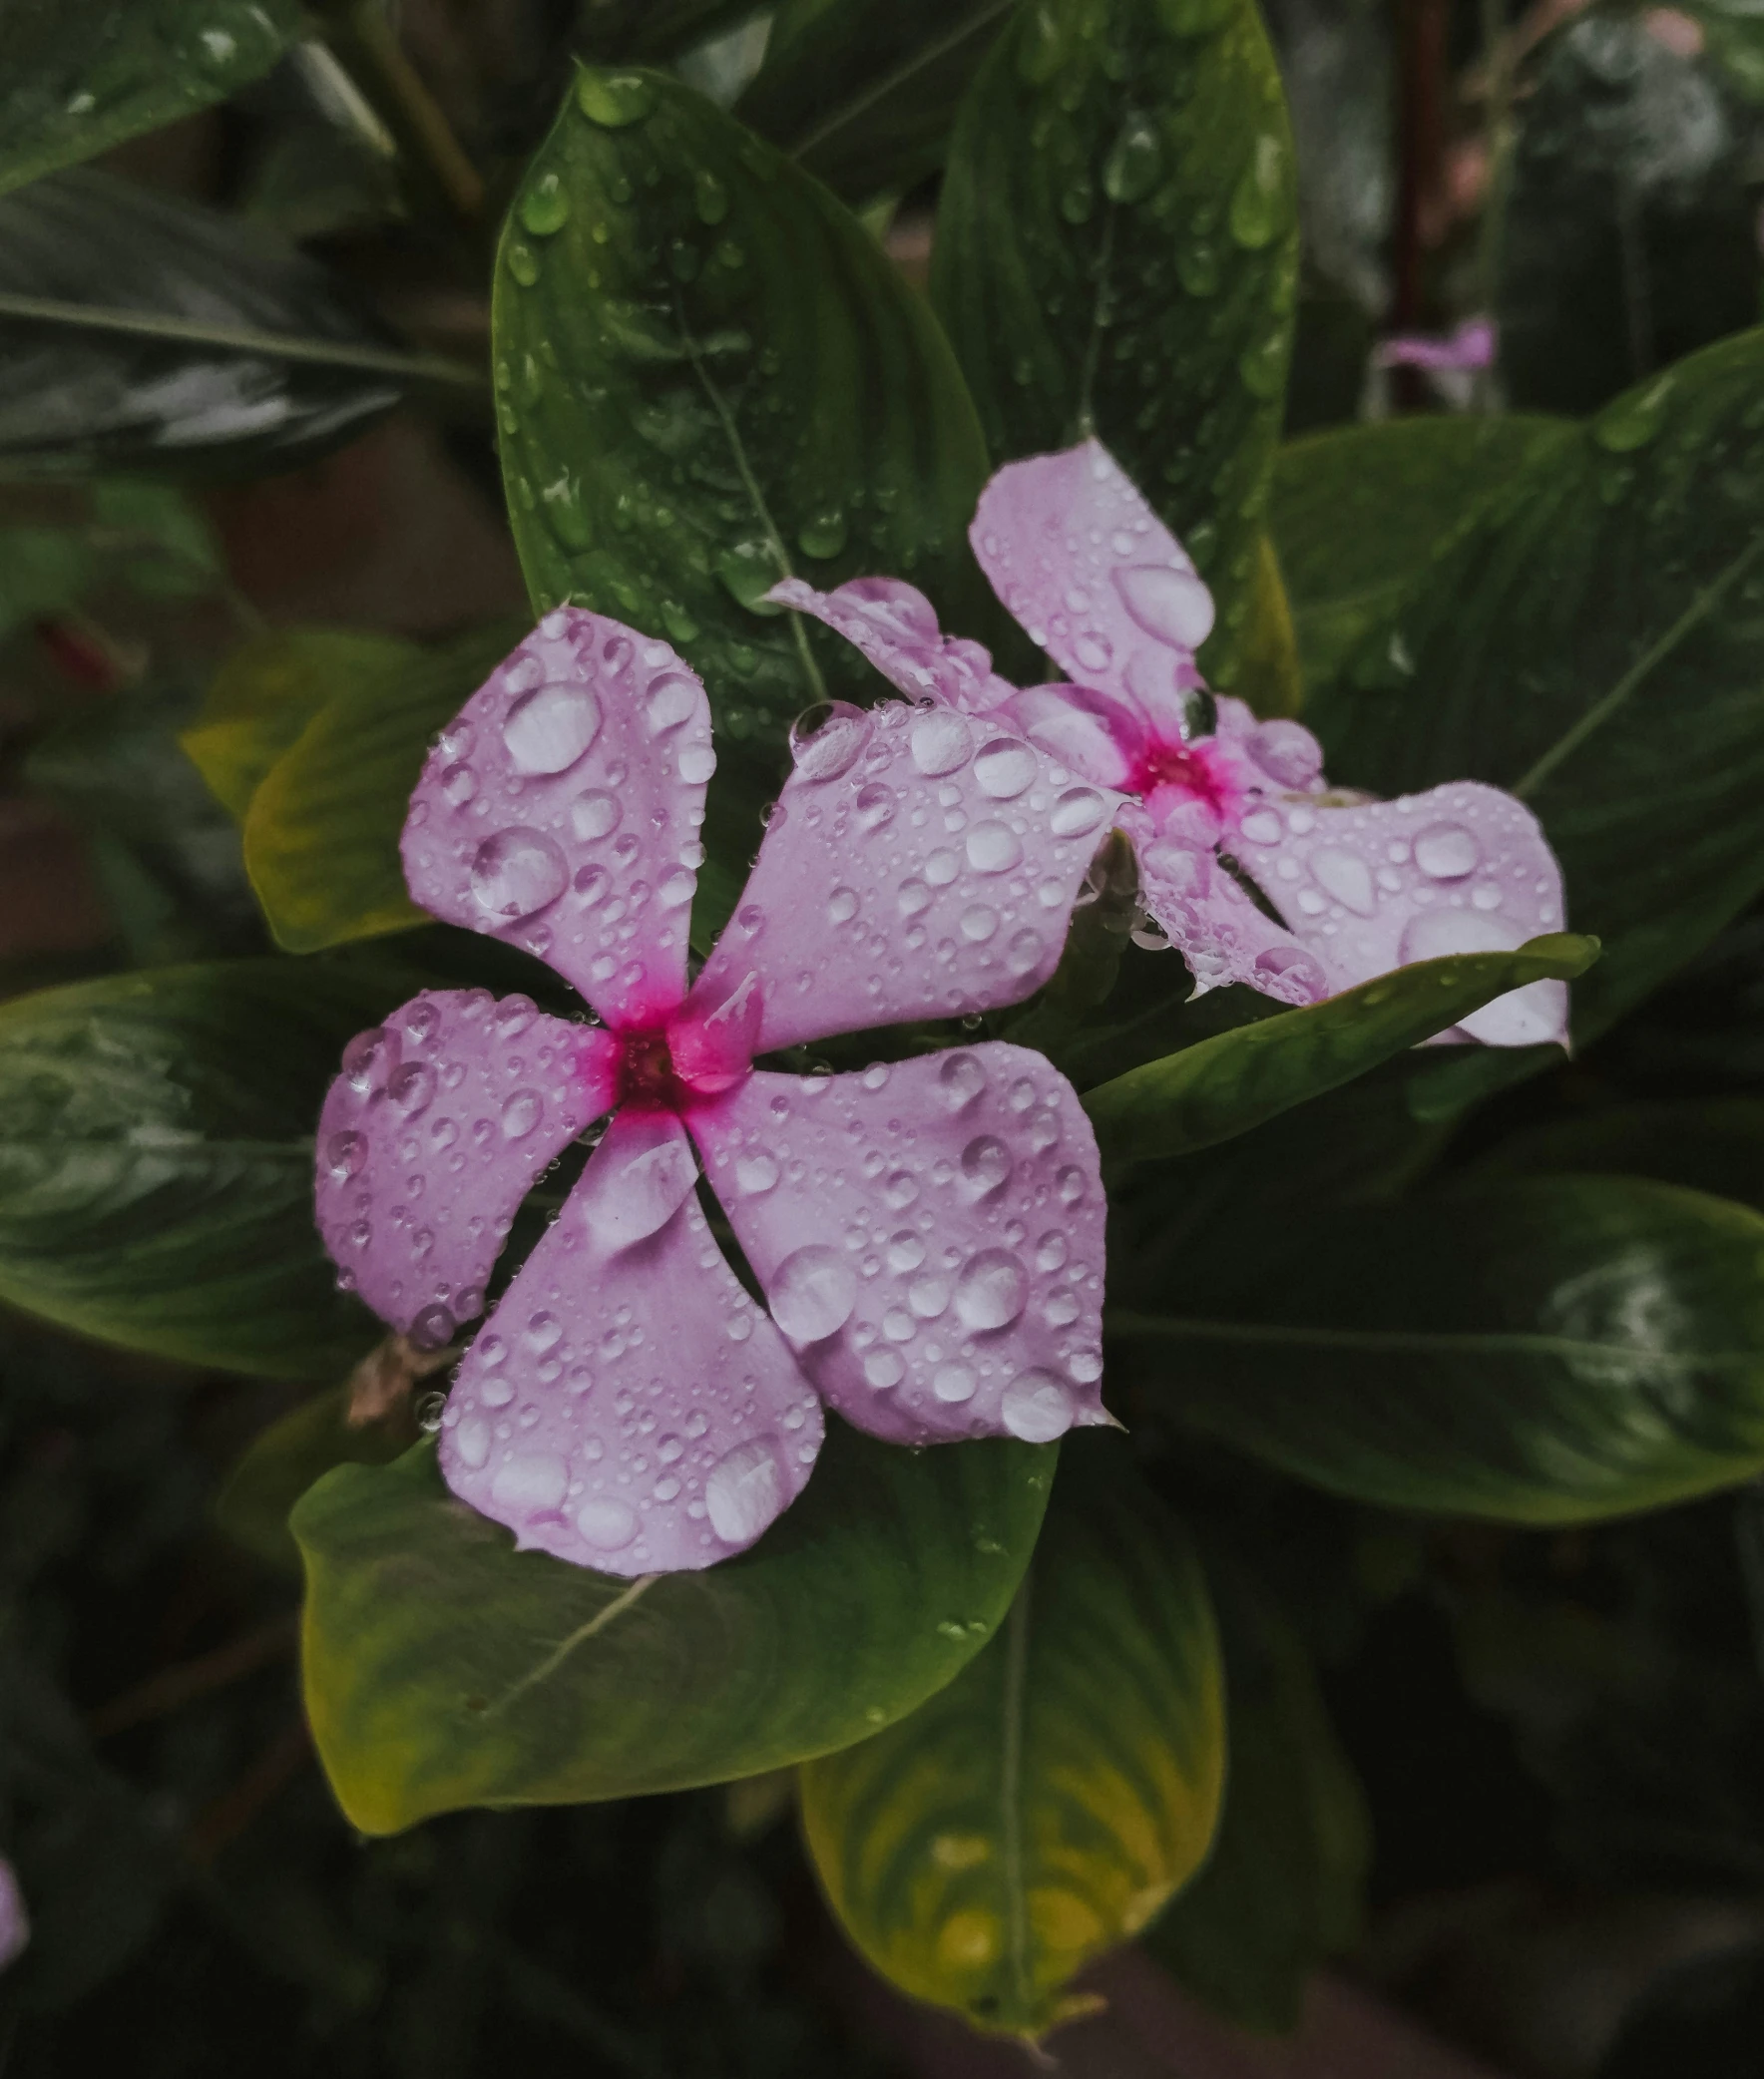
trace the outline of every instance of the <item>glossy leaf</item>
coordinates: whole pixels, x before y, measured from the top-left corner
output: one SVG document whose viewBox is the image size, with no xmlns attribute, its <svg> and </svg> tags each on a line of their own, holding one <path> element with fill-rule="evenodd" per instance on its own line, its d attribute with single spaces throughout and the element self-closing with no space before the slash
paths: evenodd
<svg viewBox="0 0 1764 2079">
<path fill-rule="evenodd" d="M 529 172 L 499 252 L 494 317 L 505 474 L 516 539 L 537 608 L 571 598 L 670 641 L 705 679 L 724 765 L 710 803 L 712 855 L 753 851 L 758 802 L 775 787 L 786 723 L 831 686 L 869 699 L 879 682 L 850 646 L 763 603 L 762 594 L 791 571 L 824 588 L 864 573 L 900 574 L 931 593 L 954 627 L 974 626 L 979 584 L 964 539 L 986 467 L 974 411 L 934 319 L 863 228 L 814 182 L 711 105 L 659 74 L 584 71 Z M 737 811 L 746 817 L 737 846 L 716 834 Z"/>
<path fill-rule="evenodd" d="M 954 2008 L 987 2028 L 1034 2037 L 1094 2002 L 1065 1988 L 1086 1962 L 1138 1930 L 1196 1869 L 1211 1840 L 1223 1784 L 1224 1726 L 1217 1639 L 1204 1579 L 1180 1523 L 1137 1477 L 1124 1448 L 1093 1440 L 1069 1448 L 1034 1565 L 1000 1634 L 960 1676 L 902 1724 L 801 1772 L 804 1830 L 821 1881 L 843 1926 L 875 1967 L 908 1994 Z"/>
<path fill-rule="evenodd" d="M 1400 605 L 1405 588 L 1456 531 L 1472 522 L 1477 509 L 1527 464 L 1573 435 L 1569 426 L 1544 417 L 1417 415 L 1320 433 L 1283 447 L 1276 457 L 1269 522 L 1290 599 L 1306 677 L 1313 683 L 1327 678 L 1366 634 Z"/>
<path fill-rule="evenodd" d="M 214 1515 L 220 1528 L 238 1544 L 281 1572 L 300 1573 L 300 1552 L 288 1527 L 288 1516 L 301 1495 L 323 1475 L 341 1463 L 383 1464 L 391 1462 L 409 1447 L 409 1435 L 382 1422 L 351 1424 L 348 1419 L 349 1388 L 341 1387 L 315 1394 L 262 1431 L 233 1465 L 214 1501 Z"/>
<path fill-rule="evenodd" d="M 281 961 L 244 961 L 113 977 L 15 1000 L 0 1008 L 0 1298 L 80 1333 L 184 1362 L 288 1378 L 333 1376 L 376 1340 L 376 1324 L 340 1292 L 311 1220 L 311 1127 L 343 1043 L 406 994 L 395 977 L 379 980 Z"/>
<path fill-rule="evenodd" d="M 1308 1973 L 1326 1956 L 1349 1945 L 1357 1936 L 1371 1844 L 1363 1794 L 1336 1739 L 1305 1648 L 1264 1592 L 1237 1567 L 1208 1564 L 1221 1637 L 1227 1694 L 1228 1756 L 1224 1804 L 1216 1837 L 1204 1868 L 1145 1932 L 1144 1947 L 1207 2006 L 1249 2029 L 1284 2032 L 1296 2027 Z"/>
<path fill-rule="evenodd" d="M 281 241 L 211 210 L 88 170 L 51 176 L 0 201 L 0 458 L 13 473 L 81 475 L 96 471 L 284 467 L 338 444 L 387 411 L 431 364 L 400 352 L 320 265 Z"/>
<path fill-rule="evenodd" d="M 305 954 L 426 921 L 407 893 L 398 848 L 412 790 L 434 732 L 447 723 L 522 631 L 499 623 L 432 649 L 387 635 L 297 628 L 264 636 L 234 654 L 217 677 L 203 720 L 182 739 L 213 789 L 241 818 L 246 869 L 278 945 Z"/>
<path fill-rule="evenodd" d="M 133 136 L 175 121 L 233 93 L 266 72 L 300 29 L 300 15 L 292 0 L 11 0 L 0 17 L 0 193 L 107 150 Z"/>
<path fill-rule="evenodd" d="M 1561 1177 L 1484 1185 L 1392 1206 L 1291 1213 L 1235 1278 L 1214 1254 L 1191 1284 L 1179 1247 L 1163 1263 L 1166 1312 L 1117 1314 L 1123 1364 L 1113 1375 L 1130 1411 L 1134 1388 L 1173 1416 L 1335 1492 L 1384 1505 L 1539 1523 L 1583 1521 L 1663 1504 L 1749 1478 L 1764 1468 L 1764 1216 L 1721 1199 L 1621 1177 Z"/>
<path fill-rule="evenodd" d="M 1764 333 L 1751 332 L 1712 348 L 1609 406 L 1593 423 L 1542 452 L 1428 565 L 1397 610 L 1330 683 L 1314 688 L 1305 717 L 1324 739 L 1332 780 L 1391 796 L 1453 778 L 1477 778 L 1517 791 L 1538 814 L 1564 871 L 1569 923 L 1602 939 L 1603 957 L 1575 994 L 1575 1039 L 1585 1042 L 1690 956 L 1764 887 Z M 1451 1064 L 1452 1078 L 1506 1075 L 1503 1063 Z"/>
<path fill-rule="evenodd" d="M 1221 686 L 1234 680 L 1281 414 L 1295 290 L 1297 235 L 1291 143 L 1275 64 L 1253 0 L 1050 0 L 1018 11 L 966 97 L 949 157 L 933 259 L 933 295 L 966 373 L 997 461 L 1058 448 L 1093 430 L 1107 445 L 1193 557 L 1219 603 L 1219 621 L 1201 662 Z"/>
<path fill-rule="evenodd" d="M 1485 1003 L 1541 979 L 1569 979 L 1583 973 L 1596 956 L 1596 944 L 1565 933 L 1537 938 L 1513 954 L 1468 955 L 1407 966 L 1317 1005 L 1291 1010 L 1214 1036 L 1091 1089 L 1084 1098 L 1105 1160 L 1120 1162 L 1181 1155 L 1247 1131 L 1294 1105 L 1321 1094 L 1451 1027 Z"/>
<path fill-rule="evenodd" d="M 1035 1541 L 1053 1472 L 1054 1453 L 1008 1441 L 943 1447 L 914 1455 L 834 1425 L 806 1492 L 749 1551 L 705 1571 L 619 1580 L 515 1547 L 509 1533 L 448 1494 L 426 1444 L 387 1468 L 339 1467 L 303 1497 L 291 1520 L 307 1566 L 304 1672 L 307 1712 L 324 1765 L 347 1817 L 365 1833 L 389 1833 L 461 1806 L 578 1803 L 717 1782 L 778 1767 L 841 1745 L 910 1711 L 959 1672 L 1004 1616 Z"/>
<path fill-rule="evenodd" d="M 785 151 L 839 195 L 854 202 L 908 189 L 942 165 L 959 100 L 1008 16 L 1013 0 L 790 0 L 773 19 L 763 67 L 735 104 L 735 116 Z"/>
</svg>

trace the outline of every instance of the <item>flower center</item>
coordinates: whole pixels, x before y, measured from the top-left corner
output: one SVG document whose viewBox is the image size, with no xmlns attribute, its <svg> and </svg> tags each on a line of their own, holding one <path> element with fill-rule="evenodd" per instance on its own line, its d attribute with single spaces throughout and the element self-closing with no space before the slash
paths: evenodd
<svg viewBox="0 0 1764 2079">
<path fill-rule="evenodd" d="M 666 1025 L 629 1031 L 622 1036 L 624 1051 L 620 1065 L 617 1106 L 649 1111 L 684 1112 L 692 1102 L 693 1092 L 675 1070 Z"/>
<path fill-rule="evenodd" d="M 728 995 L 706 1002 L 698 992 L 662 1021 L 626 1028 L 619 1033 L 622 1048 L 616 1104 L 642 1111 L 684 1114 L 723 1095 L 746 1078 L 760 1030 L 761 1000 L 756 977 L 749 975 Z"/>
<path fill-rule="evenodd" d="M 1224 762 L 1214 757 L 1208 744 L 1160 741 L 1151 741 L 1129 783 L 1131 790 L 1146 798 L 1159 789 L 1169 789 L 1181 797 L 1201 802 L 1225 823 L 1232 821 L 1238 791 Z"/>
</svg>

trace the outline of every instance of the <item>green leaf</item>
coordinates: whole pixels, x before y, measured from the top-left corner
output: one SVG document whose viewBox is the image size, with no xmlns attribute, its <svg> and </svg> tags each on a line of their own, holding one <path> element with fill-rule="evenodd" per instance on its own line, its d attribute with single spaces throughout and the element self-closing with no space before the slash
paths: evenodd
<svg viewBox="0 0 1764 2079">
<path fill-rule="evenodd" d="M 294 628 L 264 636 L 233 654 L 217 678 L 201 722 L 181 739 L 214 791 L 241 820 L 246 868 L 276 942 L 289 952 L 307 953 L 422 923 L 426 917 L 407 896 L 398 841 L 429 742 L 518 638 L 519 627 L 498 623 L 431 649 L 384 634 Z"/>
<path fill-rule="evenodd" d="M 1403 967 L 1317 1005 L 1287 1011 L 1199 1041 L 1094 1088 L 1083 1098 L 1105 1160 L 1119 1163 L 1181 1155 L 1247 1131 L 1283 1111 L 1335 1087 L 1449 1028 L 1483 1004 L 1533 982 L 1580 976 L 1597 956 L 1596 943 L 1565 933 L 1534 939 L 1515 953 L 1460 956 Z"/>
<path fill-rule="evenodd" d="M 959 100 L 1011 10 L 1012 0 L 788 0 L 773 19 L 763 67 L 735 104 L 734 115 L 789 154 L 842 197 L 854 202 L 911 188 L 942 165 Z"/>
<path fill-rule="evenodd" d="M 655 63 L 678 57 L 695 46 L 732 31 L 765 10 L 768 0 L 597 0 L 584 21 L 584 47 L 601 59 Z"/>
<path fill-rule="evenodd" d="M 1209 1555 L 1208 1574 L 1218 1618 L 1225 1671 L 1229 1741 L 1224 1806 L 1207 1864 L 1143 1935 L 1145 1949 L 1209 2007 L 1246 2028 L 1285 2032 L 1297 2027 L 1306 1979 L 1322 1958 L 1350 1945 L 1358 1933 L 1371 1845 L 1363 1795 L 1336 1738 L 1304 1646 L 1263 1591 L 1241 1571 Z"/>
<path fill-rule="evenodd" d="M 1613 1174 L 1641 1177 L 1701 1191 L 1764 1211 L 1764 1100 L 1754 1096 L 1711 1099 L 1660 1100 L 1617 1105 L 1583 1116 L 1568 1116 L 1505 1140 L 1478 1165 L 1478 1174 Z"/>
<path fill-rule="evenodd" d="M 1312 690 L 1305 717 L 1325 740 L 1332 781 L 1392 796 L 1452 779 L 1477 778 L 1517 791 L 1537 811 L 1565 872 L 1568 920 L 1603 941 L 1601 962 L 1575 994 L 1575 1040 L 1586 1042 L 1696 951 L 1764 885 L 1764 333 L 1750 332 L 1706 351 L 1610 405 L 1594 422 L 1543 451 L 1430 563 L 1401 606 L 1334 680 Z M 1451 1081 L 1506 1078 L 1513 1064 L 1487 1060 L 1450 1067 Z"/>
<path fill-rule="evenodd" d="M 8 0 L 0 31 L 0 193 L 102 152 L 139 133 L 161 127 L 230 95 L 269 70 L 301 27 L 294 0 Z"/>
<path fill-rule="evenodd" d="M 672 641 L 706 681 L 724 758 L 707 840 L 714 856 L 751 853 L 759 802 L 775 787 L 786 722 L 831 686 L 867 697 L 878 681 L 854 650 L 759 601 L 778 578 L 795 571 L 823 588 L 870 571 L 902 575 L 931 593 L 954 627 L 973 627 L 979 601 L 964 534 L 986 471 L 979 428 L 952 357 L 930 313 L 859 224 L 799 169 L 697 96 L 658 74 L 584 71 L 528 173 L 499 251 L 493 318 L 507 489 L 515 535 L 536 608 L 572 599 Z M 737 812 L 745 819 L 737 842 L 716 835 Z"/>
<path fill-rule="evenodd" d="M 294 1503 L 324 1474 L 341 1463 L 386 1464 L 408 1449 L 410 1437 L 382 1422 L 351 1424 L 348 1419 L 350 1391 L 346 1386 L 315 1394 L 261 1432 L 233 1465 L 214 1502 L 214 1517 L 223 1532 L 268 1565 L 297 1575 L 301 1568 L 300 1551 L 287 1524 Z"/>
<path fill-rule="evenodd" d="M 375 1324 L 359 1305 L 339 1292 L 311 1219 L 311 1131 L 343 1043 L 408 993 L 395 980 L 267 959 L 118 976 L 13 1001 L 0 1011 L 0 1298 L 80 1333 L 183 1362 L 287 1378 L 334 1376 L 375 1341 Z"/>
<path fill-rule="evenodd" d="M 1034 2037 L 1095 2002 L 1064 1989 L 1086 1962 L 1140 1929 L 1200 1864 L 1213 1833 L 1224 1777 L 1224 1726 L 1217 1639 L 1204 1579 L 1180 1523 L 1137 1477 L 1124 1447 L 1093 1439 L 1069 1448 L 1034 1565 L 1000 1634 L 955 1681 L 892 1730 L 808 1766 L 800 1779 L 805 1835 L 823 1885 L 846 1931 L 880 1972 L 911 1995 L 957 2009 L 983 2027 Z"/>
<path fill-rule="evenodd" d="M 1044 0 L 1020 9 L 977 77 L 957 124 L 939 214 L 931 284 L 997 460 L 1053 450 L 1092 430 L 1106 444 L 1192 555 L 1218 600 L 1219 624 L 1201 658 L 1216 684 L 1234 682 L 1281 414 L 1294 303 L 1298 243 L 1291 143 L 1278 74 L 1254 0 Z"/>
<path fill-rule="evenodd" d="M 1291 1211 L 1235 1274 L 1214 1255 L 1191 1281 L 1178 1246 L 1163 1261 L 1167 1313 L 1117 1313 L 1107 1323 L 1122 1345 L 1117 1385 L 1193 1425 L 1334 1492 L 1389 1506 L 1539 1523 L 1582 1521 L 1663 1504 L 1749 1478 L 1764 1468 L 1764 1216 L 1718 1198 L 1624 1177 L 1563 1177 L 1485 1185 L 1386 1207 Z"/>
<path fill-rule="evenodd" d="M 513 1545 L 509 1532 L 450 1497 L 426 1444 L 387 1468 L 340 1467 L 301 1500 L 291 1521 L 307 1565 L 304 1674 L 307 1710 L 322 1761 L 346 1815 L 362 1832 L 389 1833 L 459 1807 L 577 1803 L 711 1783 L 776 1768 L 842 1745 L 910 1711 L 954 1676 L 1002 1620 L 1035 1542 L 1052 1477 L 1054 1453 L 1006 1441 L 951 1446 L 913 1455 L 834 1424 L 805 1494 L 750 1551 L 703 1571 L 616 1580 Z"/>
<path fill-rule="evenodd" d="M 1543 417 L 1418 415 L 1320 433 L 1281 448 L 1276 458 L 1269 521 L 1292 605 L 1306 682 L 1327 680 L 1366 635 L 1399 606 L 1405 589 L 1453 534 L 1470 523 L 1477 509 L 1527 464 L 1572 436 L 1572 427 Z"/>
</svg>

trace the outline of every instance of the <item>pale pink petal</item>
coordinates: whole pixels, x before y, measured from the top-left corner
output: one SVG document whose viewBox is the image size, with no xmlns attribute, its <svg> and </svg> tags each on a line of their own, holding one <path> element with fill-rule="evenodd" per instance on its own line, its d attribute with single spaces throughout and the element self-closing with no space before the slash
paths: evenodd
<svg viewBox="0 0 1764 2079">
<path fill-rule="evenodd" d="M 969 539 L 1000 600 L 1036 641 L 1076 681 L 1122 698 L 1136 698 L 1149 714 L 1166 714 L 1185 689 L 1197 683 L 1192 658 L 1213 625 L 1213 601 L 1190 560 L 1102 445 L 1093 439 L 1067 450 L 1006 465 L 995 475 L 981 496 Z"/>
<path fill-rule="evenodd" d="M 1492 367 L 1495 359 L 1497 338 L 1495 325 L 1486 317 L 1476 317 L 1463 322 L 1449 334 L 1402 333 L 1389 336 L 1377 345 L 1374 357 L 1377 366 L 1385 370 L 1406 365 L 1434 372 L 1470 372 Z"/>
<path fill-rule="evenodd" d="M 769 1317 L 748 1298 L 722 1256 L 695 1199 L 691 1151 L 677 1122 L 653 1118 L 632 1134 L 623 1116 L 611 1127 L 563 1212 L 542 1239 L 461 1365 L 443 1419 L 439 1457 L 448 1484 L 465 1502 L 515 1531 L 517 1544 L 619 1576 L 706 1567 L 750 1544 L 805 1486 L 823 1436 L 821 1407 Z"/>
<path fill-rule="evenodd" d="M 549 616 L 467 703 L 430 755 L 413 797 L 401 849 L 413 899 L 446 922 L 493 934 L 544 958 L 614 1024 L 646 1023 L 674 1008 L 683 992 L 690 907 L 695 885 L 705 785 L 714 766 L 708 707 L 700 682 L 668 646 L 581 609 L 563 608 Z"/>
<path fill-rule="evenodd" d="M 1108 695 L 1066 683 L 1026 688 L 997 710 L 993 719 L 1020 731 L 1051 757 L 1086 780 L 1119 790 L 1129 789 L 1147 751 L 1147 726 L 1137 708 Z"/>
<path fill-rule="evenodd" d="M 1563 928 L 1561 873 L 1535 818 L 1521 802 L 1493 787 L 1465 780 L 1395 800 L 1332 807 L 1313 800 L 1262 801 L 1244 816 L 1232 850 L 1302 940 L 1325 964 L 1336 991 L 1408 964 L 1453 954 L 1513 950 L 1532 937 Z M 1568 992 L 1560 982 L 1540 982 L 1502 998 L 1462 1021 L 1463 1031 L 1490 1045 L 1518 1045 L 1565 1039 Z"/>
<path fill-rule="evenodd" d="M 12 1867 L 4 1858 L 0 1858 L 0 1971 L 9 1966 L 27 1946 L 30 1935 L 30 1923 L 22 1891 Z"/>
<path fill-rule="evenodd" d="M 1223 695 L 1217 699 L 1217 741 L 1238 759 L 1244 785 L 1248 791 L 1304 792 L 1324 786 L 1322 749 L 1315 736 L 1298 721 L 1281 717 L 1260 721 L 1243 701 Z"/>
<path fill-rule="evenodd" d="M 714 998 L 756 972 L 764 1004 L 757 1051 L 908 1020 L 963 1015 L 1022 1001 L 1043 984 L 1059 961 L 1077 893 L 1119 798 L 1064 772 L 1021 737 L 945 705 L 922 709 L 887 701 L 852 715 L 839 759 L 799 758 L 769 822 L 756 866 L 698 986 Z"/>
<path fill-rule="evenodd" d="M 1093 1131 L 1069 1083 L 1038 1052 L 990 1041 L 851 1074 L 813 1078 L 761 1072 L 690 1121 L 712 1185 L 779 1324 L 824 1400 L 859 1428 L 908 1445 L 1005 1433 L 1044 1443 L 1071 1426 L 1106 1422 L 1100 1396 L 1105 1206 Z"/>
<path fill-rule="evenodd" d="M 322 1109 L 316 1138 L 316 1223 L 346 1285 L 391 1325 L 436 1349 L 483 1309 L 484 1289 L 516 1211 L 541 1171 L 614 1102 L 617 1046 L 608 1033 L 539 1014 L 524 996 L 495 1000 L 486 991 L 425 992 L 350 1043 Z"/>
<path fill-rule="evenodd" d="M 975 713 L 985 712 L 1010 696 L 1013 688 L 993 671 L 990 653 L 977 641 L 943 635 L 932 604 L 912 586 L 893 578 L 864 578 L 822 594 L 797 578 L 783 581 L 766 596 L 774 602 L 817 619 L 850 641 L 894 685 L 914 700 L 938 699 Z"/>
</svg>

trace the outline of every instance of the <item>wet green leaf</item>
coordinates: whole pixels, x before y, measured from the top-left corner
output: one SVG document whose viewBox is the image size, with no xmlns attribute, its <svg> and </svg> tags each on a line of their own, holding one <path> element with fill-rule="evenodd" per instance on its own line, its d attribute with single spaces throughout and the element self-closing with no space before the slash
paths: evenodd
<svg viewBox="0 0 1764 2079">
<path fill-rule="evenodd" d="M 1129 1398 L 1138 1391 L 1174 1416 L 1334 1492 L 1390 1506 L 1541 1523 L 1581 1521 L 1659 1505 L 1750 1478 L 1764 1468 L 1764 1216 L 1728 1201 L 1630 1178 L 1569 1176 L 1484 1184 L 1386 1207 L 1291 1209 L 1236 1275 L 1215 1253 L 1192 1279 L 1178 1247 L 1165 1254 L 1160 1312 L 1115 1315 L 1122 1362 L 1112 1375 Z"/>
<path fill-rule="evenodd" d="M 291 1520 L 308 1568 L 303 1669 L 307 1710 L 322 1760 L 345 1813 L 363 1832 L 390 1833 L 457 1807 L 579 1803 L 722 1781 L 779 1767 L 842 1745 L 913 1710 L 975 1655 L 1004 1616 L 1035 1542 L 1055 1464 L 1054 1451 L 1003 1441 L 941 1447 L 915 1455 L 833 1424 L 808 1489 L 751 1550 L 703 1571 L 616 1580 L 535 1552 L 516 1553 L 510 1533 L 449 1496 L 426 1444 L 387 1468 L 339 1467 L 304 1496 Z"/>
<path fill-rule="evenodd" d="M 1317 1005 L 1283 1012 L 1204 1040 L 1093 1088 L 1084 1098 L 1105 1160 L 1119 1163 L 1181 1155 L 1243 1133 L 1285 1110 L 1342 1084 L 1449 1028 L 1486 1002 L 1543 979 L 1569 979 L 1583 973 L 1596 957 L 1596 943 L 1565 933 L 1537 938 L 1515 953 L 1460 956 L 1407 966 Z"/>
<path fill-rule="evenodd" d="M 1217 1638 L 1203 1575 L 1180 1523 L 1138 1478 L 1124 1446 L 1091 1437 L 1069 1445 L 1034 1565 L 1000 1633 L 955 1681 L 890 1731 L 806 1767 L 800 1779 L 804 1828 L 816 1869 L 841 1923 L 873 1965 L 908 1994 L 956 2009 L 982 2027 L 1035 2037 L 1093 2002 L 1064 1988 L 1085 1963 L 1141 1928 L 1198 1866 L 1213 1834 L 1224 1774 L 1224 1726 Z"/>
<path fill-rule="evenodd" d="M 235 1462 L 214 1500 L 214 1517 L 225 1534 L 278 1571 L 300 1573 L 300 1551 L 287 1525 L 289 1513 L 302 1494 L 329 1470 L 342 1463 L 385 1464 L 407 1450 L 411 1438 L 400 1428 L 377 1422 L 353 1424 L 348 1420 L 349 1388 L 341 1387 L 315 1394 L 261 1432 Z"/>
<path fill-rule="evenodd" d="M 933 258 L 933 294 L 971 385 L 996 460 L 1052 450 L 1094 429 L 1193 555 L 1218 600 L 1219 621 L 1201 661 L 1220 686 L 1235 682 L 1281 413 L 1294 302 L 1298 245 L 1291 143 L 1277 71 L 1253 0 L 1049 0 L 1020 9 L 966 96 L 951 151 Z"/>
<path fill-rule="evenodd" d="M 85 1335 L 188 1363 L 288 1378 L 333 1376 L 376 1340 L 373 1320 L 336 1286 L 311 1218 L 311 1130 L 343 1043 L 408 993 L 397 979 L 261 959 L 117 976 L 16 1000 L 0 1008 L 0 1298 Z"/>
<path fill-rule="evenodd" d="M 108 150 L 131 136 L 163 126 L 231 94 L 269 70 L 301 27 L 294 0 L 9 0 L 0 21 L 0 193 Z"/>
</svg>

